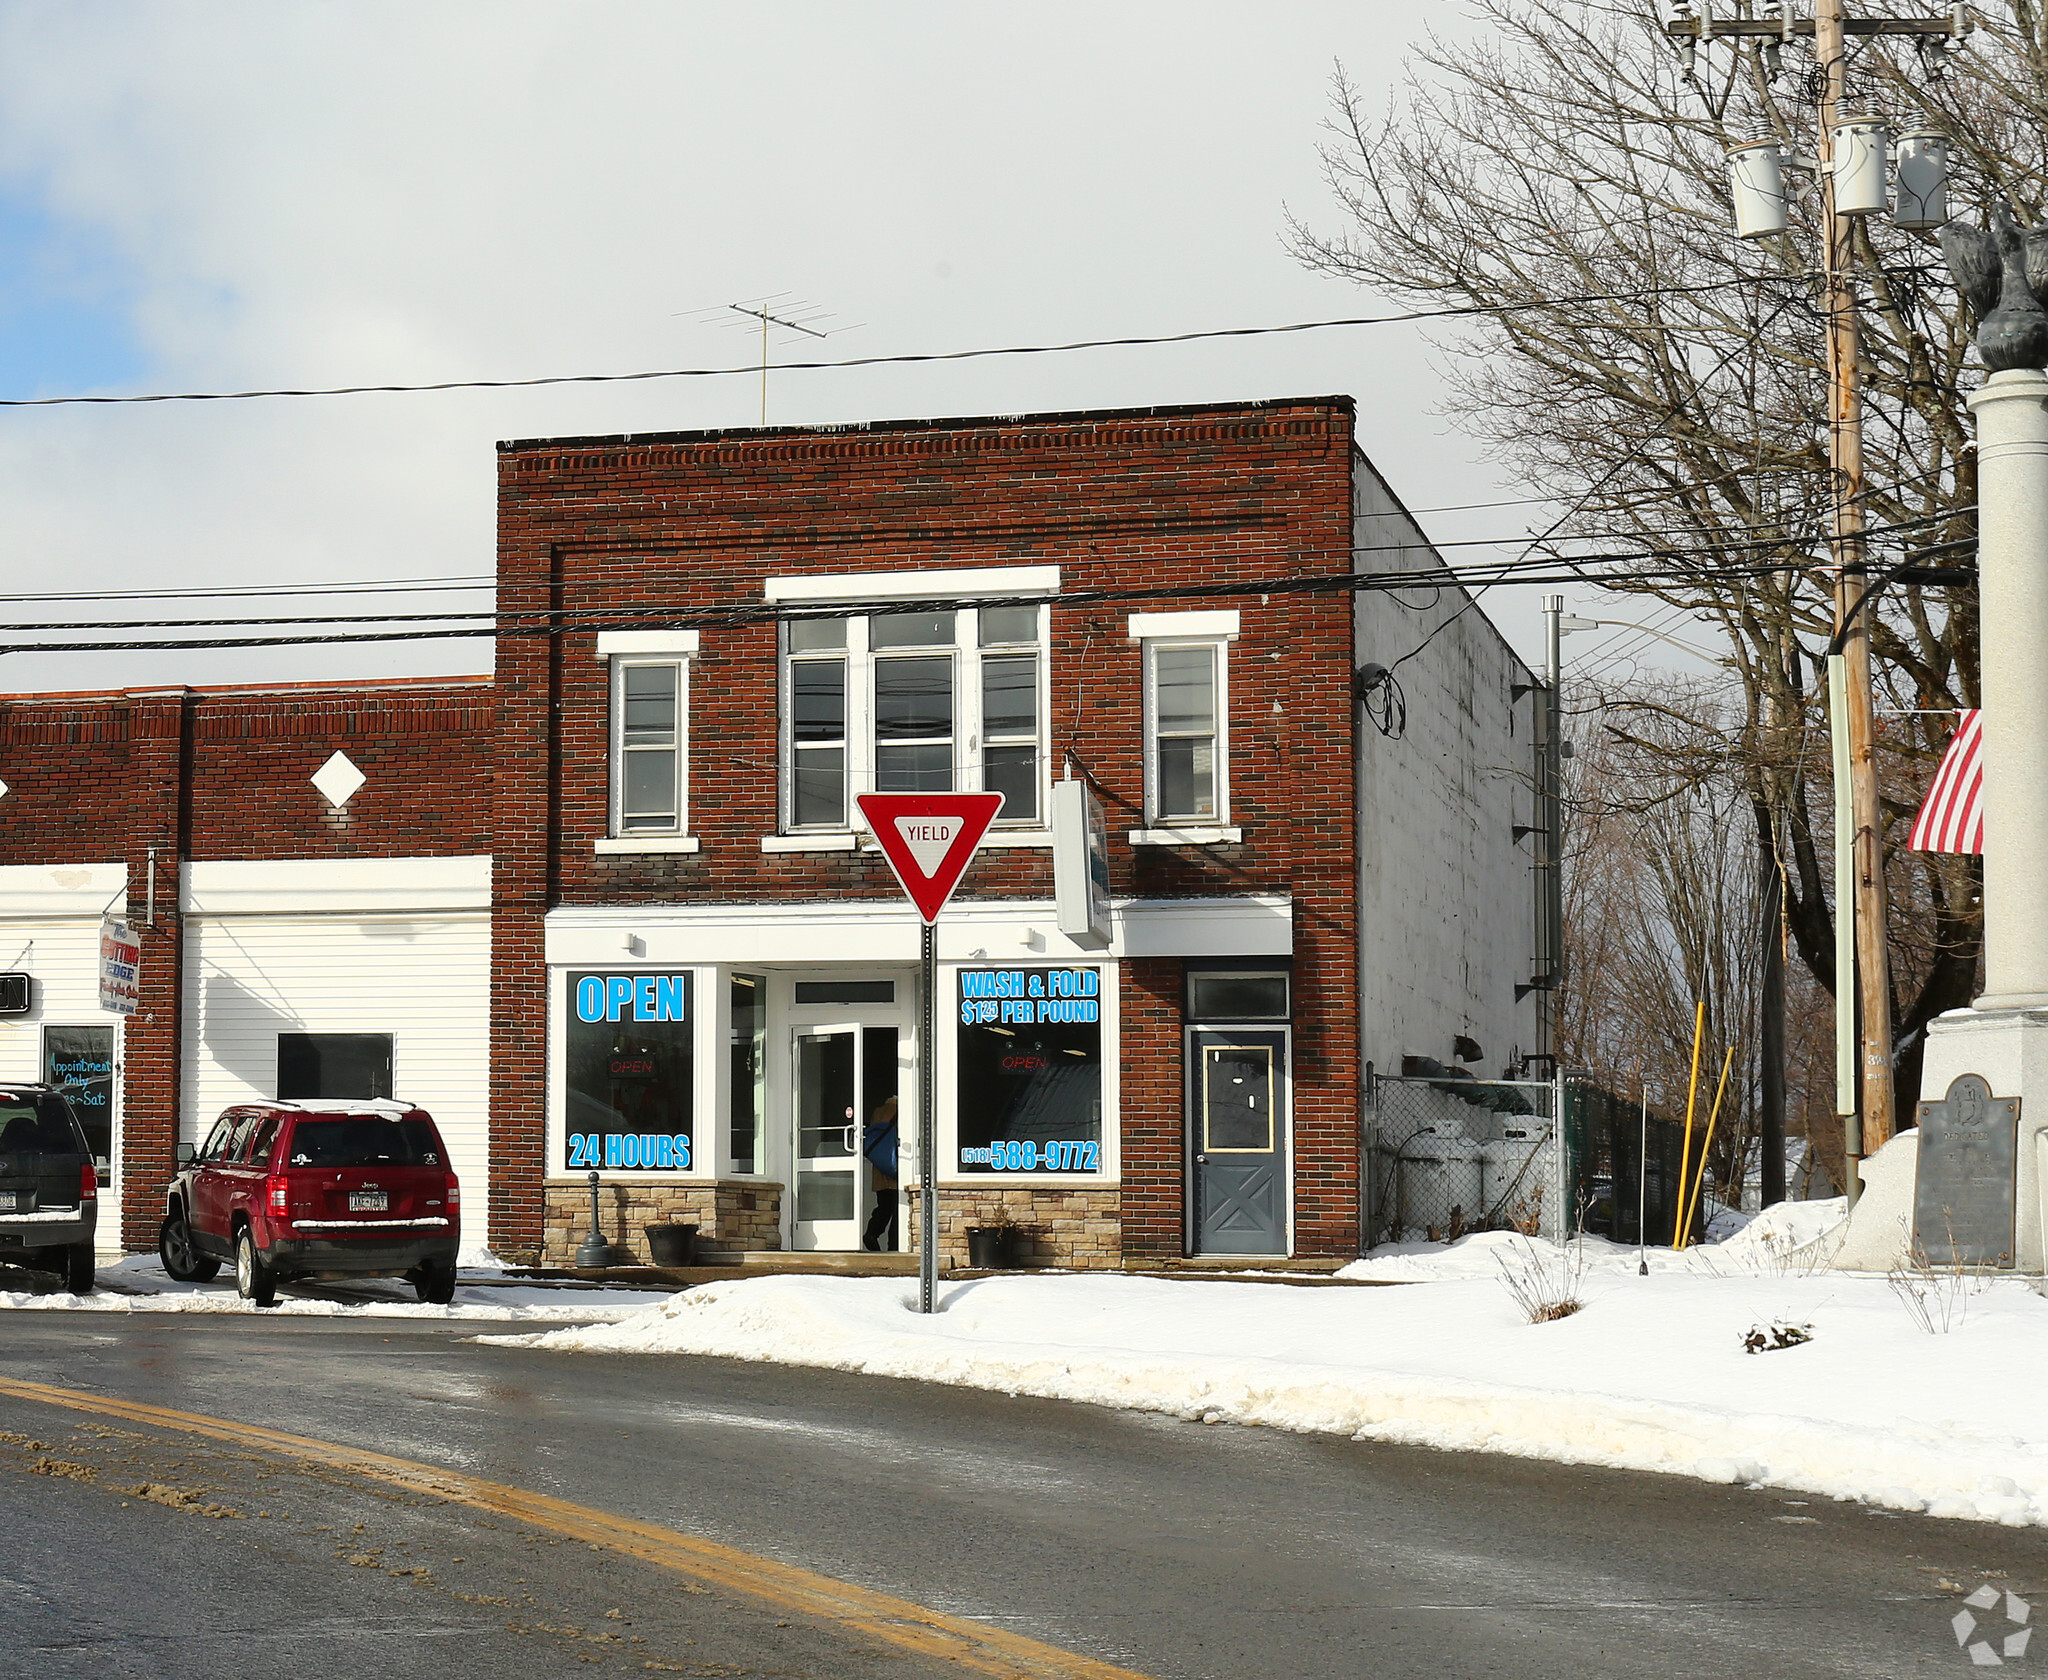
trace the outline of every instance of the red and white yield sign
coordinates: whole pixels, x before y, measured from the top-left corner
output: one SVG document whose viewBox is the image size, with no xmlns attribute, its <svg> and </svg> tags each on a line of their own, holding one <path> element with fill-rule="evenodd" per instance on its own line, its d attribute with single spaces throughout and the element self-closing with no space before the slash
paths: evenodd
<svg viewBox="0 0 2048 1680">
<path fill-rule="evenodd" d="M 1001 793 L 869 794 L 858 795 L 857 802 L 892 868 L 925 923 L 935 923 L 1004 801 Z"/>
</svg>

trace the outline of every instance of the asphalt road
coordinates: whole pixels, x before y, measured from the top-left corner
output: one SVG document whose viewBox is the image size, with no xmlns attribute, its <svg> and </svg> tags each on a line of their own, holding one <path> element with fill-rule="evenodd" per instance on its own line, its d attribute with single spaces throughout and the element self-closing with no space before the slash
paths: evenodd
<svg viewBox="0 0 2048 1680">
<path fill-rule="evenodd" d="M 475 1324 L 21 1313 L 0 1324 L 0 1374 L 239 1420 L 434 1464 L 666 1525 L 1167 1679 L 1258 1676 L 1375 1680 L 1933 1676 L 1972 1670 L 1949 1628 L 1960 1596 L 1988 1579 L 2048 1607 L 2048 1535 L 1650 1476 L 1348 1442 L 833 1373 L 696 1358 L 559 1355 L 475 1346 Z M 79 1438 L 77 1415 L 12 1398 L 0 1403 L 0 1619 L 30 1631 L 0 1638 L 0 1672 L 50 1677 L 204 1673 L 553 1674 L 570 1658 L 631 1671 L 915 1676 L 921 1668 L 734 1596 L 686 1592 L 665 1572 L 490 1524 L 456 1507 L 401 1508 L 385 1493 L 247 1455 L 235 1484 L 222 1461 L 163 1475 L 270 1518 L 218 1518 L 119 1493 L 198 1450 L 148 1430 Z M 196 1641 L 224 1622 L 247 1633 L 234 1662 L 124 1666 L 123 1646 L 183 1625 Z M 65 1453 L 129 1455 L 91 1473 L 40 1472 L 19 1437 Z M 377 1628 L 375 1664 L 356 1658 Z"/>
</svg>

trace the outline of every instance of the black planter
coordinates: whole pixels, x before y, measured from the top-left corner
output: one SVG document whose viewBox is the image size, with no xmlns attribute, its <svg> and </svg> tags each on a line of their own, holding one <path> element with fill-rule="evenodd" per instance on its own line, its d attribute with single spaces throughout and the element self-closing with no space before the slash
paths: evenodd
<svg viewBox="0 0 2048 1680">
<path fill-rule="evenodd" d="M 645 1227 L 652 1263 L 660 1267 L 686 1267 L 694 1264 L 698 1226 L 693 1224 L 664 1224 Z"/>
<path fill-rule="evenodd" d="M 970 1266 L 975 1269 L 1003 1270 L 1018 1268 L 1022 1234 L 1015 1226 L 968 1227 L 967 1233 Z"/>
</svg>

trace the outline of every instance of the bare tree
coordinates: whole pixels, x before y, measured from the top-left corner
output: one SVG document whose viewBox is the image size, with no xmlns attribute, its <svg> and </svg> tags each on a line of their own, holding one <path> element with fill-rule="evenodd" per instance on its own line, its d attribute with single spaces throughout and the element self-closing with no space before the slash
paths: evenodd
<svg viewBox="0 0 2048 1680">
<path fill-rule="evenodd" d="M 1550 546 L 1594 582 L 1678 607 L 1718 630 L 1736 704 L 1718 758 L 1760 847 L 1783 867 L 1786 929 L 1808 974 L 1833 992 L 1833 918 L 1822 848 L 1829 802 L 1826 755 L 1807 751 L 1821 708 L 1813 677 L 1835 629 L 1826 537 L 1838 488 L 1828 466 L 1825 356 L 1814 205 L 1790 235 L 1748 245 L 1734 239 L 1723 165 L 1728 146 L 1768 131 L 1812 153 L 1805 67 L 1787 48 L 1787 80 L 1775 83 L 1757 45 L 1707 48 L 1693 78 L 1666 43 L 1654 0 L 1477 0 L 1490 38 L 1470 47 L 1430 40 L 1392 109 L 1376 114 L 1339 69 L 1323 169 L 1345 222 L 1331 231 L 1290 215 L 1293 246 L 1304 263 L 1420 307 L 1458 305 L 1483 311 L 1446 339 L 1452 414 L 1568 512 Z M 1901 828 L 1953 723 L 1941 713 L 1977 703 L 1974 590 L 1900 582 L 1882 593 L 1871 643 L 1879 681 L 1901 1113 L 1911 1113 L 1924 1023 L 1971 997 L 1981 946 L 1980 876 L 1974 860 L 1901 854 Z M 1864 497 L 1876 564 L 1970 537 L 1974 529 L 1975 465 L 1961 397 L 1969 333 L 1930 242 L 1871 219 L 1861 227 L 1868 478 Z M 2042 173 L 2042 115 L 2048 111 L 2048 23 L 2019 0 L 1971 37 L 1945 82 L 1929 82 L 1912 48 L 1860 42 L 1851 96 L 1906 127 L 1931 122 L 1955 135 L 1959 195 L 2031 212 Z"/>
<path fill-rule="evenodd" d="M 1763 1073 L 1759 1052 L 1764 949 L 1783 930 L 1773 922 L 1740 784 L 1721 764 L 1718 742 L 1740 714 L 1727 685 L 1699 680 L 1574 693 L 1567 703 L 1581 720 L 1569 784 L 1565 859 L 1566 915 L 1573 957 L 1560 999 L 1560 1050 L 1572 1065 L 1592 1069 L 1603 1085 L 1628 1095 L 1645 1088 L 1660 1113 L 1676 1117 L 1686 1105 L 1696 1004 L 1707 1005 L 1698 1120 L 1707 1121 L 1724 1056 L 1733 1051 L 1733 1068 L 1708 1159 L 1712 1193 L 1734 1206 L 1758 1161 Z M 1832 1091 L 1832 1046 L 1827 997 L 1807 975 L 1788 992 L 1788 1131 L 1836 1160 L 1841 1144 Z"/>
</svg>

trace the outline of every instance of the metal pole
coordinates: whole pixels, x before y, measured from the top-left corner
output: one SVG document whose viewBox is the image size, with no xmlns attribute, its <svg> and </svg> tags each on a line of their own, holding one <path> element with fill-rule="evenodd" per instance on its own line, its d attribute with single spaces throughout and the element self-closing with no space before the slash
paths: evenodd
<svg viewBox="0 0 2048 1680">
<path fill-rule="evenodd" d="M 920 997 L 918 1155 L 920 1188 L 920 1313 L 931 1314 L 936 1311 L 937 1255 L 938 1251 L 937 1138 L 935 1101 L 936 1007 L 937 967 L 935 924 L 921 923 L 920 964 Z"/>
<path fill-rule="evenodd" d="M 1760 1207 L 1769 1207 L 1786 1200 L 1785 1172 L 1784 953 L 1781 920 L 1782 881 L 1775 852 L 1765 849 L 1760 860 L 1765 876 L 1763 898 L 1764 947 L 1760 1005 Z"/>
<path fill-rule="evenodd" d="M 1846 712 L 1854 852 L 1853 911 L 1857 952 L 1852 981 L 1860 1004 L 1862 1147 L 1866 1153 L 1881 1147 L 1893 1133 L 1892 1051 L 1885 895 L 1881 850 L 1882 819 L 1876 775 L 1868 607 L 1864 569 L 1863 461 L 1858 319 L 1853 284 L 1855 218 L 1838 214 L 1832 176 L 1835 125 L 1840 121 L 1846 69 L 1844 0 L 1817 0 L 1814 25 L 1816 63 L 1822 74 L 1819 127 L 1831 398 L 1830 429 L 1837 629 L 1846 662 Z"/>
<path fill-rule="evenodd" d="M 1646 1252 L 1647 1242 L 1647 1126 L 1649 1107 L 1646 1081 L 1639 1072 L 1639 1083 L 1641 1087 L 1641 1112 L 1639 1146 L 1639 1184 L 1638 1203 L 1639 1275 L 1648 1276 Z"/>
<path fill-rule="evenodd" d="M 1852 1209 L 1860 1193 L 1859 1163 L 1864 1153 L 1858 1119 L 1856 1007 L 1857 1003 L 1855 922 L 1849 909 L 1855 894 L 1854 817 L 1851 791 L 1849 732 L 1846 725 L 1848 679 L 1843 656 L 1831 655 L 1827 661 L 1834 787 L 1835 888 L 1836 1109 L 1843 1125 L 1845 1177 L 1844 1190 Z"/>
<path fill-rule="evenodd" d="M 1542 757 L 1542 807 L 1537 818 L 1542 827 L 1543 867 L 1541 908 L 1544 987 L 1539 1000 L 1539 1045 L 1554 1061 L 1560 1052 L 1558 1038 L 1559 990 L 1562 984 L 1564 961 L 1562 866 L 1562 793 L 1561 620 L 1564 604 L 1562 594 L 1545 597 L 1546 684 Z"/>
</svg>

